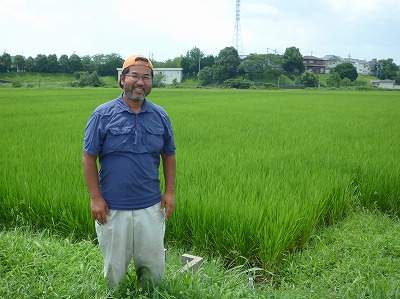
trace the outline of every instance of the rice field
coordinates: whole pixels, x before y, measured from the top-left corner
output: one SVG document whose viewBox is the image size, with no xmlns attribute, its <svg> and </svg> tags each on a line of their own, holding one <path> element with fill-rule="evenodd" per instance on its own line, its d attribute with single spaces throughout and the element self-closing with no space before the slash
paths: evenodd
<svg viewBox="0 0 400 299">
<path fill-rule="evenodd" d="M 218 253 L 235 263 L 244 259 L 264 268 L 272 267 L 283 259 L 287 253 L 300 247 L 314 237 L 321 226 L 333 224 L 355 206 L 362 205 L 399 216 L 400 188 L 400 93 L 384 91 L 323 91 L 307 90 L 295 91 L 154 89 L 148 99 L 162 106 L 168 111 L 174 127 L 177 149 L 177 170 L 176 211 L 167 224 L 167 241 L 205 253 Z M 0 211 L 0 222 L 3 227 L 20 226 L 27 223 L 36 228 L 49 228 L 77 238 L 93 240 L 95 236 L 94 227 L 89 210 L 89 197 L 85 186 L 81 164 L 83 133 L 88 118 L 96 106 L 118 96 L 120 89 L 0 89 L 0 124 L 3 132 L 0 141 L 0 196 L 2 204 Z"/>
</svg>

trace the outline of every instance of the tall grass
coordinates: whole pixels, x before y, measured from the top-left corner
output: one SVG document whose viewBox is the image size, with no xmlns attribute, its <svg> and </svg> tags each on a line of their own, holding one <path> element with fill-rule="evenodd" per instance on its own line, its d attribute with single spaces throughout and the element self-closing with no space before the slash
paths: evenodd
<svg viewBox="0 0 400 299">
<path fill-rule="evenodd" d="M 285 257 L 286 252 L 303 246 L 321 225 L 332 223 L 341 218 L 355 202 L 397 213 L 397 204 L 400 197 L 399 132 L 400 104 L 397 93 L 385 92 L 323 91 L 265 91 L 154 89 L 148 99 L 166 108 L 172 120 L 176 136 L 178 169 L 177 177 L 176 212 L 167 225 L 167 240 L 206 252 L 223 254 L 231 263 L 243 257 L 266 268 L 272 267 Z M 88 117 L 96 106 L 117 96 L 120 90 L 112 89 L 65 90 L 1 90 L 0 119 L 3 134 L 0 145 L 0 194 L 3 204 L 0 214 L 3 225 L 17 225 L 26 221 L 39 228 L 53 227 L 59 231 L 69 234 L 73 232 L 77 238 L 94 238 L 93 224 L 88 208 L 89 200 L 84 183 L 81 165 L 83 131 Z"/>
<path fill-rule="evenodd" d="M 0 295 L 1 299 L 28 298 L 148 298 L 216 299 L 247 298 L 397 298 L 400 290 L 400 240 L 398 236 L 400 222 L 392 217 L 360 209 L 336 225 L 320 230 L 317 238 L 303 249 L 288 256 L 271 275 L 269 281 L 249 287 L 249 277 L 254 277 L 257 281 L 263 272 L 243 266 L 226 269 L 221 258 L 206 259 L 201 268 L 194 273 L 188 272 L 182 273 L 180 257 L 183 251 L 178 248 L 169 248 L 165 282 L 151 293 L 139 290 L 137 286 L 136 274 L 133 267 L 129 267 L 126 283 L 115 291 L 106 288 L 102 275 L 102 260 L 99 247 L 88 241 L 72 242 L 69 237 L 62 237 L 47 230 L 42 230 L 38 233 L 31 231 L 27 226 L 0 232 Z"/>
<path fill-rule="evenodd" d="M 182 96 L 176 91 L 174 96 L 185 109 L 185 116 L 177 108 L 169 109 L 175 122 L 178 147 L 178 189 L 189 193 L 179 199 L 179 212 L 183 211 L 186 216 L 174 218 L 172 235 L 208 250 L 214 249 L 227 255 L 242 255 L 261 259 L 264 266 L 280 260 L 287 250 L 299 246 L 309 238 L 318 225 L 332 222 L 341 217 L 355 200 L 361 200 L 366 204 L 372 204 L 367 190 L 374 184 L 379 191 L 388 184 L 392 193 L 383 192 L 378 205 L 390 204 L 393 208 L 399 197 L 399 165 L 395 162 L 399 157 L 397 150 L 399 125 L 396 120 L 400 113 L 397 95 L 376 93 L 292 91 L 286 92 L 211 91 L 202 93 L 192 92 L 191 101 L 187 101 L 188 96 Z"/>
</svg>

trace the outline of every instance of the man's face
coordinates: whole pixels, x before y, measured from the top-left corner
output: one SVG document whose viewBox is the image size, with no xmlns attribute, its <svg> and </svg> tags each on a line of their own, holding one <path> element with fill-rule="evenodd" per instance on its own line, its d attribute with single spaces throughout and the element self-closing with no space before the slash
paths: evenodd
<svg viewBox="0 0 400 299">
<path fill-rule="evenodd" d="M 121 78 L 120 79 L 123 85 L 124 95 L 129 99 L 135 101 L 143 101 L 147 95 L 151 92 L 152 86 L 152 82 L 151 69 L 145 66 L 130 66 L 127 74 L 125 75 L 121 74 Z"/>
</svg>

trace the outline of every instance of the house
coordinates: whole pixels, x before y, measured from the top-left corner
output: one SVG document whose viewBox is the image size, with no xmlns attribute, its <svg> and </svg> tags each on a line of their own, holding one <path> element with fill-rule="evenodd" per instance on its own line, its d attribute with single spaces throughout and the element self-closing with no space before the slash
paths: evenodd
<svg viewBox="0 0 400 299">
<path fill-rule="evenodd" d="M 361 75 L 370 75 L 372 67 L 373 67 L 374 63 L 376 63 L 376 59 L 373 60 L 368 62 L 369 61 L 363 60 L 350 58 L 346 58 L 344 59 L 339 56 L 333 55 L 327 55 L 322 58 L 325 60 L 326 68 L 326 73 L 330 73 L 333 68 L 340 64 L 345 63 L 351 63 L 356 69 L 358 74 Z"/>
<path fill-rule="evenodd" d="M 165 83 L 167 85 L 173 84 L 175 79 L 176 83 L 180 83 L 183 77 L 183 68 L 154 68 L 154 75 L 160 74 L 160 73 L 164 75 L 164 78 L 163 83 Z"/>
<path fill-rule="evenodd" d="M 345 61 L 344 59 L 339 56 L 333 55 L 327 55 L 322 58 L 325 62 L 325 73 L 330 73 L 333 68 L 340 64 L 344 63 Z"/>
<path fill-rule="evenodd" d="M 306 71 L 311 72 L 315 74 L 324 74 L 325 72 L 325 62 L 323 59 L 313 56 L 303 56 L 303 62 Z"/>
<path fill-rule="evenodd" d="M 372 82 L 371 80 L 371 85 L 379 88 L 388 89 L 399 89 L 400 91 L 400 85 L 395 85 L 395 81 L 393 80 L 373 80 Z"/>
<path fill-rule="evenodd" d="M 173 83 L 175 79 L 177 83 L 180 83 L 183 77 L 183 69 L 181 68 L 154 68 L 154 75 L 156 75 L 160 73 L 164 75 L 164 79 L 162 82 L 165 84 L 169 85 Z M 120 75 L 122 72 L 122 68 L 117 68 L 118 73 L 118 77 L 117 78 L 119 82 Z"/>
<path fill-rule="evenodd" d="M 348 62 L 352 64 L 356 69 L 358 74 L 363 75 L 369 75 L 371 70 L 371 63 L 366 61 L 367 60 L 362 60 L 356 59 L 348 58 L 343 60 L 346 62 Z"/>
</svg>

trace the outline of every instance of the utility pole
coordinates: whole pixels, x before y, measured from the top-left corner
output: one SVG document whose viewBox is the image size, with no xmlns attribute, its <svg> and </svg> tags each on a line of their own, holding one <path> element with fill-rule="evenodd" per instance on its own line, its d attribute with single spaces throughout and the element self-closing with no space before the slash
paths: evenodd
<svg viewBox="0 0 400 299">
<path fill-rule="evenodd" d="M 201 56 L 199 55 L 198 69 L 198 78 L 199 80 L 200 68 L 200 64 Z"/>
</svg>

